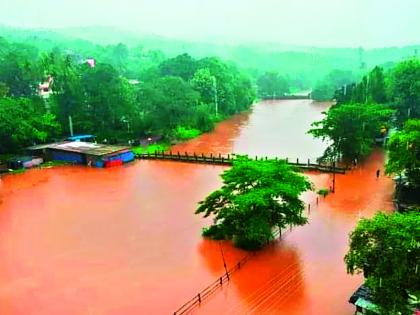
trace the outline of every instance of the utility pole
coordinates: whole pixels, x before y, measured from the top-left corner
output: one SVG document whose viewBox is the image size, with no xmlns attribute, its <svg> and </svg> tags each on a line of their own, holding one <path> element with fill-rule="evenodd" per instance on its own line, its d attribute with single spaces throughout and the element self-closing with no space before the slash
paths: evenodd
<svg viewBox="0 0 420 315">
<path fill-rule="evenodd" d="M 69 114 L 68 118 L 69 122 L 70 136 L 73 136 L 73 125 L 71 116 Z"/>
<path fill-rule="evenodd" d="M 221 253 L 222 258 L 225 271 L 228 281 L 229 279 L 229 274 L 227 268 L 226 262 L 224 256 L 223 250 L 222 248 L 221 241 L 219 241 L 219 245 Z"/>
<path fill-rule="evenodd" d="M 215 110 L 215 115 L 218 116 L 218 99 L 217 88 L 217 84 L 216 77 L 214 76 L 212 76 L 213 85 L 214 93 Z"/>
<path fill-rule="evenodd" d="M 365 94 L 366 92 L 366 96 L 365 103 L 369 102 L 368 101 L 368 96 L 369 92 L 368 94 L 369 89 L 368 91 L 369 85 L 369 73 L 367 76 L 366 86 L 366 90 Z"/>
</svg>

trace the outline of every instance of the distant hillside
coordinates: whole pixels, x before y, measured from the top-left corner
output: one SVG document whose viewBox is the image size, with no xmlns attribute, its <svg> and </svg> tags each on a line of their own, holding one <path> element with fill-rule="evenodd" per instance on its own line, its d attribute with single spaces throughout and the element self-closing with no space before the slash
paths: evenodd
<svg viewBox="0 0 420 315">
<path fill-rule="evenodd" d="M 21 42 L 29 42 L 42 50 L 57 47 L 79 50 L 87 52 L 97 45 L 112 45 L 123 43 L 130 47 L 140 46 L 145 49 L 162 51 L 166 56 L 171 57 L 187 52 L 194 57 L 216 56 L 234 62 L 241 67 L 248 70 L 252 73 L 260 73 L 266 71 L 277 71 L 291 79 L 302 80 L 303 85 L 308 86 L 312 85 L 321 78 L 334 69 L 349 70 L 358 75 L 365 73 L 368 69 L 378 65 L 388 65 L 414 55 L 416 50 L 420 52 L 420 45 L 401 47 L 390 47 L 379 49 L 364 50 L 360 48 L 326 48 L 291 46 L 274 43 L 252 43 L 237 45 L 197 42 L 191 42 L 138 33 L 107 27 L 90 27 L 47 30 L 37 29 L 33 30 L 15 29 L 8 27 L 0 27 L 0 35 L 10 40 Z"/>
</svg>

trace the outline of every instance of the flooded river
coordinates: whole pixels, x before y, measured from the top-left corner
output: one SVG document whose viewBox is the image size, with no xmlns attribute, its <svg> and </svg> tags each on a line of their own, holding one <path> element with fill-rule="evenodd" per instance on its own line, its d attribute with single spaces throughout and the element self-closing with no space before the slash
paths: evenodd
<svg viewBox="0 0 420 315">
<path fill-rule="evenodd" d="M 198 201 L 220 186 L 219 175 L 225 167 L 168 162 L 138 161 L 122 168 L 98 169 L 79 167 L 61 167 L 52 169 L 32 170 L 22 174 L 2 178 L 0 184 L 0 314 L 170 314 L 223 273 L 223 264 L 218 243 L 201 239 L 200 230 L 210 222 L 193 214 Z M 393 184 L 388 177 L 375 178 L 375 170 L 382 167 L 384 157 L 382 151 L 375 151 L 367 162 L 348 174 L 337 176 L 336 193 L 322 200 L 316 205 L 314 192 L 303 195 L 306 202 L 312 204 L 309 224 L 295 229 L 249 260 L 232 278 L 231 282 L 194 310 L 194 314 L 352 314 L 353 308 L 347 301 L 350 294 L 362 282 L 360 277 L 346 275 L 343 258 L 348 246 L 348 234 L 361 216 L 370 217 L 378 208 L 390 212 Z M 292 101 L 264 102 L 256 105 L 252 113 L 239 115 L 219 125 L 215 131 L 174 147 L 172 151 L 206 153 L 247 153 L 251 155 L 314 159 L 322 153 L 324 145 L 305 134 L 311 121 L 319 119 L 329 105 L 297 100 Z M 225 242 L 223 248 L 228 266 L 232 266 L 246 253 Z M 331 185 L 331 174 L 307 174 L 319 189 Z"/>
</svg>

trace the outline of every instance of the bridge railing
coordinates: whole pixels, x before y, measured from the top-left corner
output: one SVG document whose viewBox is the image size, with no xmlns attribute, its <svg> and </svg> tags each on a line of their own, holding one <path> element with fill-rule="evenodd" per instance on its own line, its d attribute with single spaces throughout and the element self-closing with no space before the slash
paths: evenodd
<svg viewBox="0 0 420 315">
<path fill-rule="evenodd" d="M 162 160 L 166 160 L 197 163 L 223 165 L 231 165 L 236 158 L 236 154 L 230 154 L 224 155 L 220 154 L 212 154 L 206 155 L 203 153 L 198 154 L 185 152 L 183 153 L 178 152 L 174 153 L 171 151 L 167 152 L 163 151 L 156 151 L 153 153 L 138 154 L 135 156 L 139 159 Z M 327 172 L 344 174 L 347 168 L 341 167 L 318 163 L 312 163 L 310 159 L 302 163 L 297 157 L 296 161 L 292 161 L 287 158 L 282 159 L 275 157 L 276 160 L 284 160 L 289 164 L 304 170 L 314 170 L 323 172 Z M 263 157 L 255 156 L 254 160 L 269 160 L 267 156 Z"/>
<path fill-rule="evenodd" d="M 208 298 L 219 289 L 222 288 L 225 283 L 230 281 L 232 274 L 237 271 L 252 257 L 258 254 L 258 252 L 250 252 L 236 262 L 234 266 L 229 269 L 221 276 L 177 309 L 172 315 L 179 315 L 186 314 L 192 311 L 194 308 L 199 306 L 204 300 Z M 290 226 L 289 229 L 284 229 L 282 232 L 280 229 L 276 229 L 273 233 L 273 241 L 277 238 L 281 239 L 286 233 L 290 233 L 292 230 L 292 226 Z M 307 212 L 309 216 L 311 209 L 311 204 L 307 204 Z M 268 244 L 274 245 L 275 243 L 272 241 L 268 241 L 267 245 Z M 316 199 L 316 206 L 319 202 L 318 196 Z"/>
</svg>

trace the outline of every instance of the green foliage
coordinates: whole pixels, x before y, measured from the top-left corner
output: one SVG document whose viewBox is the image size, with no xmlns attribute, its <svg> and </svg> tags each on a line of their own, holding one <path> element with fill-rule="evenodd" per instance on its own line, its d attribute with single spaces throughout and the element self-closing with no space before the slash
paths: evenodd
<svg viewBox="0 0 420 315">
<path fill-rule="evenodd" d="M 173 76 L 180 77 L 184 80 L 187 81 L 191 79 L 195 73 L 197 69 L 197 62 L 188 54 L 184 53 L 184 54 L 178 56 L 164 61 L 158 66 L 163 76 Z"/>
<path fill-rule="evenodd" d="M 390 215 L 379 213 L 372 219 L 362 219 L 350 236 L 350 249 L 345 258 L 348 273 L 363 273 L 368 287 L 373 291 L 374 302 L 381 307 L 381 314 L 396 314 L 400 312 L 404 314 L 412 314 L 408 308 L 408 294 L 418 294 L 420 289 L 420 273 L 418 266 L 420 259 L 420 211 L 415 211 L 403 215 L 398 213 Z"/>
<path fill-rule="evenodd" d="M 192 139 L 198 137 L 201 133 L 199 129 L 191 128 L 187 128 L 180 126 L 178 126 L 175 131 L 175 136 L 177 139 L 182 141 Z"/>
<path fill-rule="evenodd" d="M 290 88 L 288 83 L 286 79 L 281 76 L 277 73 L 273 72 L 266 72 L 257 79 L 258 91 L 258 96 L 262 98 L 271 98 L 280 97 L 285 95 L 285 93 L 288 93 Z"/>
<path fill-rule="evenodd" d="M 26 169 L 24 168 L 18 168 L 20 169 L 10 170 L 8 174 L 12 175 L 25 173 Z"/>
<path fill-rule="evenodd" d="M 420 61 L 417 59 L 410 60 L 399 63 L 392 72 L 391 82 L 394 101 L 397 112 L 397 116 L 398 122 L 402 125 L 404 121 L 410 118 L 420 118 Z"/>
<path fill-rule="evenodd" d="M 343 104 L 334 106 L 325 114 L 325 118 L 312 124 L 313 129 L 309 131 L 313 136 L 324 140 L 328 140 L 330 143 L 325 152 L 323 158 L 331 160 L 337 159 L 340 156 L 349 161 L 367 156 L 370 153 L 373 146 L 375 137 L 380 134 L 380 130 L 386 125 L 392 115 L 393 111 L 381 105 L 375 104 Z"/>
<path fill-rule="evenodd" d="M 74 163 L 66 161 L 52 160 L 54 161 L 48 161 L 43 163 L 38 167 L 43 168 L 50 168 L 58 166 L 71 165 Z"/>
<path fill-rule="evenodd" d="M 383 71 L 381 67 L 376 66 L 368 75 L 363 77 L 361 81 L 352 89 L 352 94 L 351 101 L 357 103 L 386 103 L 387 101 L 385 78 Z"/>
<path fill-rule="evenodd" d="M 209 195 L 206 199 L 200 202 L 195 214 L 202 214 L 206 217 L 213 216 L 214 224 L 209 228 L 203 231 L 204 236 L 220 239 L 232 239 L 235 245 L 247 249 L 262 248 L 273 236 L 272 231 L 273 227 L 284 228 L 289 225 L 300 225 L 305 224 L 307 220 L 303 215 L 304 204 L 299 198 L 301 193 L 312 188 L 307 179 L 284 161 L 271 160 L 259 161 L 250 160 L 247 156 L 237 156 L 233 163 L 232 168 L 222 173 L 223 186 Z"/>
<path fill-rule="evenodd" d="M 8 133 L 0 150 L 16 150 L 23 145 L 69 134 L 69 115 L 72 119 L 74 132 L 95 134 L 99 140 L 107 139 L 110 144 L 150 136 L 163 136 L 167 142 L 174 136 L 185 139 L 213 129 L 215 121 L 248 109 L 255 98 L 255 92 L 250 79 L 232 65 L 215 58 L 194 59 L 186 53 L 167 60 L 161 52 L 145 48 L 139 45 L 129 47 L 122 43 L 114 43 L 105 47 L 82 41 L 66 41 L 57 36 L 53 40 L 60 40 L 54 44 L 49 41 L 27 39 L 37 47 L 24 44 L 10 43 L 0 37 L 0 98 L 10 97 L 15 100 L 22 97 L 35 100 L 38 93 L 38 86 L 49 77 L 53 78 L 50 97 L 43 104 L 39 101 L 40 118 L 40 125 L 31 134 L 25 130 L 25 135 L 14 135 L 16 142 Z M 3 125 L 8 132 L 15 128 L 13 120 L 1 117 Z M 95 58 L 96 67 L 91 67 L 85 62 L 89 58 Z M 15 33 L 8 33 L 11 38 L 20 38 Z M 60 124 L 53 125 L 54 115 Z M 219 106 L 218 114 L 216 118 L 216 100 Z"/>
<path fill-rule="evenodd" d="M 158 143 L 154 144 L 151 144 L 147 146 L 141 146 L 133 147 L 132 150 L 135 154 L 145 154 L 149 153 L 152 154 L 156 152 L 159 152 L 166 151 L 170 148 L 170 144 L 168 143 Z"/>
<path fill-rule="evenodd" d="M 335 91 L 339 88 L 347 84 L 354 82 L 355 78 L 354 74 L 350 71 L 346 71 L 335 69 L 326 75 L 323 79 L 318 82 L 312 92 L 312 99 L 319 101 L 323 101 L 332 100 L 334 96 Z"/>
<path fill-rule="evenodd" d="M 312 92 L 312 99 L 316 100 L 317 101 L 327 101 L 332 100 L 334 93 L 335 89 L 332 85 L 325 82 L 318 82 L 316 86 Z"/>
<path fill-rule="evenodd" d="M 319 195 L 325 198 L 329 193 L 329 189 L 325 188 L 321 189 L 319 189 L 317 193 Z"/>
<path fill-rule="evenodd" d="M 60 129 L 59 125 L 52 114 L 46 112 L 43 103 L 36 100 L 25 98 L 0 98 L 0 153 L 5 153 L 16 152 L 21 148 L 36 143 L 45 142 L 55 135 L 59 133 Z"/>
<path fill-rule="evenodd" d="M 392 135 L 388 144 L 388 160 L 386 166 L 386 172 L 389 174 L 394 173 L 398 174 L 405 173 L 410 184 L 416 188 L 420 188 L 420 119 L 410 119 L 405 124 L 403 130 Z"/>
</svg>

